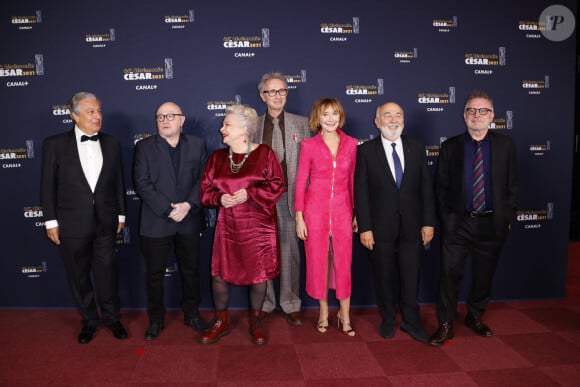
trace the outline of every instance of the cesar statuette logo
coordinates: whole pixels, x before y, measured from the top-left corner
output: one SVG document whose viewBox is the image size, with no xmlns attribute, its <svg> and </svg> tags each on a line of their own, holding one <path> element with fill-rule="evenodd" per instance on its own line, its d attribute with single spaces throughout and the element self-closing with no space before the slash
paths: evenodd
<svg viewBox="0 0 580 387">
<path fill-rule="evenodd" d="M 346 85 L 345 89 L 345 94 L 348 96 L 355 96 L 354 103 L 372 103 L 373 101 L 372 97 L 375 96 L 384 94 L 384 78 L 378 78 L 376 84 L 369 84 L 365 85 L 361 84 L 352 84 Z"/>
<path fill-rule="evenodd" d="M 302 71 L 301 69 L 299 74 L 286 74 L 285 76 L 286 82 L 288 86 L 289 89 L 296 89 L 298 85 L 303 84 L 307 82 L 307 71 L 303 69 Z"/>
<path fill-rule="evenodd" d="M 84 39 L 86 43 L 90 44 L 94 48 L 103 48 L 107 47 L 107 43 L 116 41 L 116 33 L 114 28 L 110 28 L 107 33 L 94 33 L 86 34 Z"/>
<path fill-rule="evenodd" d="M 456 94 L 454 86 L 450 86 L 447 92 L 422 92 L 418 93 L 417 102 L 422 105 L 426 105 L 426 112 L 441 112 L 445 110 L 445 106 L 449 104 L 455 104 L 456 100 Z"/>
<path fill-rule="evenodd" d="M 26 87 L 30 85 L 29 81 L 35 76 L 40 76 L 44 75 L 44 58 L 43 54 L 35 54 L 34 59 L 34 63 L 28 63 L 16 64 L 12 63 L 6 64 L 0 64 L 0 78 L 14 78 L 5 83 L 7 87 Z"/>
<path fill-rule="evenodd" d="M 223 37 L 223 48 L 236 50 L 233 56 L 236 58 L 252 58 L 256 56 L 259 49 L 270 47 L 270 32 L 269 28 L 262 28 L 260 35 L 244 36 L 227 36 Z"/>
<path fill-rule="evenodd" d="M 135 90 L 142 91 L 157 90 L 159 86 L 157 82 L 173 79 L 174 75 L 173 64 L 173 58 L 165 58 L 162 66 L 146 67 L 131 67 L 123 69 L 123 80 L 132 82 L 130 81 L 147 82 L 145 83 L 141 83 L 135 86 Z"/>
<path fill-rule="evenodd" d="M 352 23 L 326 22 L 320 23 L 320 33 L 324 36 L 329 35 L 329 41 L 334 42 L 346 42 L 349 36 L 353 34 L 359 34 L 360 30 L 360 21 L 359 17 L 353 17 Z"/>
<path fill-rule="evenodd" d="M 34 25 L 42 23 L 42 13 L 40 10 L 36 10 L 34 15 L 22 16 L 20 15 L 11 17 L 11 24 L 18 26 L 18 30 L 28 30 L 32 29 Z"/>
<path fill-rule="evenodd" d="M 170 25 L 172 29 L 182 29 L 186 28 L 188 24 L 194 23 L 194 9 L 187 10 L 187 14 L 179 15 L 166 15 L 163 17 L 164 23 Z"/>
</svg>

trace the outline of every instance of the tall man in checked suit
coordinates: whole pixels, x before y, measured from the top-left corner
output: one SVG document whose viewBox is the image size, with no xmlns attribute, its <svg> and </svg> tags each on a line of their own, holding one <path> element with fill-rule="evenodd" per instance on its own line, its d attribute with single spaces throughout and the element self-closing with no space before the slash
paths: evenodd
<svg viewBox="0 0 580 387">
<path fill-rule="evenodd" d="M 267 144 L 275 151 L 281 163 L 285 178 L 285 192 L 277 204 L 279 244 L 281 251 L 280 296 L 280 305 L 289 323 L 293 325 L 302 325 L 300 290 L 300 253 L 295 224 L 294 202 L 295 180 L 299 155 L 299 145 L 302 140 L 310 137 L 307 118 L 284 111 L 288 89 L 286 78 L 279 72 L 265 73 L 258 84 L 260 96 L 267 106 L 267 112 L 258 118 L 256 142 Z M 276 299 L 273 281 L 269 281 L 267 285 L 267 292 L 262 311 L 268 314 L 273 312 L 276 306 Z"/>
<path fill-rule="evenodd" d="M 488 337 L 493 335 L 491 329 L 481 321 L 491 294 L 491 287 L 501 250 L 510 228 L 510 223 L 516 213 L 518 186 L 516 166 L 516 148 L 511 138 L 488 129 L 494 117 L 493 102 L 487 94 L 481 91 L 475 91 L 468 96 L 465 106 L 464 119 L 467 128 L 466 132 L 446 140 L 441 147 L 435 181 L 436 200 L 442 226 L 442 248 L 440 270 L 440 282 L 437 309 L 439 327 L 429 340 L 432 345 L 439 346 L 454 337 L 453 325 L 456 315 L 459 292 L 467 256 L 472 256 L 472 279 L 467 301 L 467 313 L 465 324 L 479 336 Z"/>
<path fill-rule="evenodd" d="M 157 134 L 136 143 L 134 157 L 133 174 L 135 189 L 141 199 L 140 229 L 142 253 L 145 257 L 146 269 L 146 285 L 148 300 L 149 325 L 144 335 L 144 340 L 152 340 L 158 337 L 165 324 L 164 287 L 165 272 L 168 256 L 173 245 L 178 262 L 182 288 L 182 308 L 184 315 L 184 324 L 192 327 L 199 332 L 205 332 L 207 326 L 201 317 L 198 308 L 200 304 L 200 281 L 198 267 L 200 241 L 199 237 L 202 221 L 202 210 L 199 200 L 200 179 L 207 160 L 207 153 L 203 140 L 194 136 L 181 133 L 185 118 L 180 107 L 172 102 L 165 102 L 156 110 Z"/>
<path fill-rule="evenodd" d="M 43 144 L 41 190 L 41 199 L 48 238 L 60 248 L 73 298 L 82 317 L 83 326 L 78 338 L 79 343 L 86 344 L 93 339 L 99 320 L 98 310 L 91 278 L 92 271 L 102 316 L 102 320 L 117 339 L 127 339 L 127 333 L 120 321 L 120 301 L 118 295 L 118 282 L 116 262 L 116 235 L 123 229 L 125 222 L 125 195 L 120 147 L 119 143 L 111 136 L 101 132 L 102 120 L 101 104 L 94 94 L 80 91 L 71 98 L 70 113 L 75 125 L 74 129 L 47 138 Z"/>
<path fill-rule="evenodd" d="M 401 330 L 408 333 L 415 340 L 426 343 L 429 338 L 421 327 L 417 296 L 423 246 L 429 244 L 433 238 L 436 219 L 434 198 L 431 175 L 428 169 L 423 144 L 407 136 L 401 136 L 404 126 L 404 112 L 400 105 L 389 101 L 377 108 L 375 122 L 381 133 L 379 137 L 362 144 L 357 152 L 357 161 L 355 173 L 355 212 L 359 230 L 361 243 L 369 250 L 378 307 L 382 320 L 379 332 L 382 337 L 389 339 L 394 336 L 397 300 L 400 307 L 402 316 Z M 399 287 L 400 299 L 396 299 L 397 290 L 394 285 L 399 277 Z"/>
</svg>

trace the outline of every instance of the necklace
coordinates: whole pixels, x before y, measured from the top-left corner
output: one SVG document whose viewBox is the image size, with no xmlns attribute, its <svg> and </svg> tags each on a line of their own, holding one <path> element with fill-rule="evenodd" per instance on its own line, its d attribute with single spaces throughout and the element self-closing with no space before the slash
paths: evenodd
<svg viewBox="0 0 580 387">
<path fill-rule="evenodd" d="M 234 163 L 233 160 L 233 152 L 231 146 L 229 149 L 229 153 L 230 169 L 232 173 L 238 173 L 242 167 L 249 156 L 251 149 L 251 145 L 249 141 L 248 144 L 247 151 L 244 157 L 240 163 Z"/>
</svg>

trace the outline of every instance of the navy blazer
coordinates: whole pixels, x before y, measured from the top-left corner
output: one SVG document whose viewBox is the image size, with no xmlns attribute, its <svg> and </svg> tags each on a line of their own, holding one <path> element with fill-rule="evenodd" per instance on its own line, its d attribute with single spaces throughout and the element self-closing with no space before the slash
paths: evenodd
<svg viewBox="0 0 580 387">
<path fill-rule="evenodd" d="M 441 146 L 435 178 L 435 189 L 437 205 L 442 225 L 448 231 L 452 232 L 462 223 L 466 207 L 464 162 L 465 142 L 465 133 L 447 139 Z M 490 137 L 491 183 L 493 214 L 496 233 L 501 237 L 508 232 L 511 220 L 515 217 L 517 209 L 518 181 L 516 163 L 516 151 L 515 144 L 512 138 L 491 130 L 487 133 Z"/>
<path fill-rule="evenodd" d="M 116 139 L 105 133 L 99 131 L 99 138 L 103 159 L 103 165 L 93 193 L 82 169 L 74 129 L 69 131 L 46 138 L 43 143 L 41 183 L 41 202 L 43 209 L 44 220 L 57 220 L 59 225 L 59 236 L 64 237 L 70 237 L 79 238 L 112 233 L 116 233 L 119 215 L 125 215 L 125 194 L 120 146 Z"/>
<path fill-rule="evenodd" d="M 167 141 L 157 134 L 137 142 L 135 147 L 133 169 L 134 188 L 141 200 L 140 229 L 140 235 L 151 237 L 164 237 L 173 235 L 177 233 L 184 234 L 200 233 L 203 212 L 199 199 L 200 180 L 207 160 L 207 153 L 204 141 L 197 137 L 187 134 L 180 134 L 180 153 L 179 176 L 176 176 Z M 188 202 L 191 206 L 190 213 L 178 224 L 168 217 L 171 207 L 171 203 Z"/>
<path fill-rule="evenodd" d="M 360 233 L 372 230 L 375 241 L 392 242 L 397 240 L 401 231 L 410 239 L 421 241 L 421 227 L 426 226 L 435 226 L 436 219 L 432 177 L 428 169 L 423 145 L 418 141 L 406 136 L 401 136 L 405 162 L 405 167 L 400 189 L 397 185 L 389 167 L 385 151 L 380 136 L 360 145 L 357 152 L 357 161 L 355 173 L 355 212 Z"/>
</svg>

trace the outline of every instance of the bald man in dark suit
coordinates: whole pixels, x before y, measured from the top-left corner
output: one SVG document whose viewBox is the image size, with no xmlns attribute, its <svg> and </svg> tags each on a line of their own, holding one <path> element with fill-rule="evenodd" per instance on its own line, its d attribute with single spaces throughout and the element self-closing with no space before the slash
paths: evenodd
<svg viewBox="0 0 580 387">
<path fill-rule="evenodd" d="M 359 146 L 355 175 L 355 211 L 361 242 L 369 251 L 373 273 L 378 308 L 382 319 L 379 334 L 386 339 L 393 338 L 395 331 L 396 306 L 398 302 L 402 316 L 401 330 L 409 334 L 413 339 L 425 343 L 429 338 L 422 328 L 417 300 L 419 277 L 424 246 L 429 244 L 433 238 L 436 219 L 434 198 L 431 175 L 428 169 L 423 145 L 418 141 L 402 134 L 404 126 L 404 112 L 401 106 L 393 102 L 389 102 L 377 107 L 375 122 L 380 131 L 380 136 Z M 396 290 L 397 277 L 400 285 Z"/>
<path fill-rule="evenodd" d="M 200 280 L 198 267 L 200 238 L 203 214 L 199 199 L 200 181 L 207 159 L 206 147 L 203 139 L 181 132 L 186 118 L 179 105 L 172 102 L 165 102 L 158 107 L 155 117 L 157 128 L 157 134 L 138 142 L 135 149 L 133 169 L 134 186 L 141 200 L 140 229 L 142 253 L 145 257 L 146 269 L 146 285 L 148 300 L 149 325 L 144 335 L 145 341 L 156 339 L 165 325 L 164 284 L 166 266 L 171 247 L 174 247 L 181 277 L 182 291 L 182 308 L 184 315 L 184 324 L 202 333 L 207 329 L 207 325 L 199 313 L 200 298 Z"/>
</svg>

